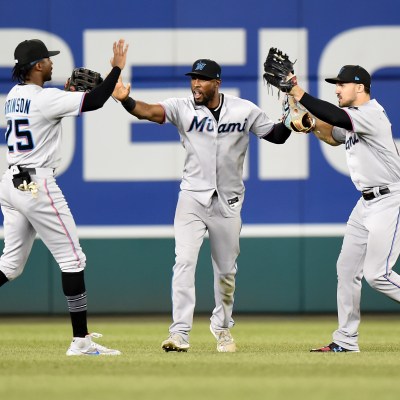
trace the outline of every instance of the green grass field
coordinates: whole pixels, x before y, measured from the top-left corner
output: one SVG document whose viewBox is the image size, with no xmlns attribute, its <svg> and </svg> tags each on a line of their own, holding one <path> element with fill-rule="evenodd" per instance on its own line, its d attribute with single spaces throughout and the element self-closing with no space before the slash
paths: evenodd
<svg viewBox="0 0 400 400">
<path fill-rule="evenodd" d="M 164 353 L 160 348 L 161 341 L 166 338 L 170 321 L 167 317 L 90 318 L 90 329 L 105 336 L 97 342 L 123 351 L 123 355 L 118 357 L 66 357 L 65 352 L 70 342 L 70 327 L 68 318 L 0 318 L 0 400 L 55 399 L 59 400 L 148 399 L 160 400 L 179 399 L 231 399 L 324 399 L 398 399 L 400 366 L 400 318 L 393 316 L 364 316 L 360 329 L 361 353 L 327 354 L 310 353 L 309 348 L 329 343 L 332 331 L 336 326 L 336 316 L 294 316 L 236 317 L 236 326 L 232 331 L 240 351 L 233 354 L 216 353 L 214 340 L 208 329 L 208 318 L 196 316 L 191 337 L 191 350 L 187 353 Z"/>
</svg>

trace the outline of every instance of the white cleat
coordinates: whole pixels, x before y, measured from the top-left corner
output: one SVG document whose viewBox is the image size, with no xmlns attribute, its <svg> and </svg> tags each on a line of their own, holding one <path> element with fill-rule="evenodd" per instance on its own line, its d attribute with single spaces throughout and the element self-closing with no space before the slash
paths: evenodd
<svg viewBox="0 0 400 400">
<path fill-rule="evenodd" d="M 170 334 L 170 335 L 167 339 L 162 342 L 161 347 L 164 351 L 168 352 L 172 351 L 183 352 L 187 352 L 190 347 L 189 343 L 185 340 L 184 339 L 180 334 L 174 333 L 175 334 Z"/>
<path fill-rule="evenodd" d="M 224 329 L 217 331 L 216 332 L 210 324 L 210 330 L 213 335 L 217 340 L 217 351 L 220 352 L 236 352 L 236 344 L 231 334 L 229 329 Z"/>
<path fill-rule="evenodd" d="M 122 354 L 119 350 L 110 349 L 104 346 L 98 344 L 92 341 L 92 338 L 99 338 L 104 335 L 97 333 L 90 333 L 83 338 L 77 337 L 73 339 L 69 348 L 66 353 L 67 356 L 97 356 L 101 355 L 114 356 Z"/>
</svg>

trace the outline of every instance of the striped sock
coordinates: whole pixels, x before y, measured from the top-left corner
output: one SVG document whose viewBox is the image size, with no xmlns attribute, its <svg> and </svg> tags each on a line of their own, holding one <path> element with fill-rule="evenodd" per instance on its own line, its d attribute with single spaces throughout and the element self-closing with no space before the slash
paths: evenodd
<svg viewBox="0 0 400 400">
<path fill-rule="evenodd" d="M 84 280 L 84 273 L 83 271 L 75 273 L 68 273 L 62 272 L 62 283 L 64 294 L 67 299 L 71 320 L 74 337 L 84 337 L 88 334 L 87 321 L 87 298 Z"/>
</svg>

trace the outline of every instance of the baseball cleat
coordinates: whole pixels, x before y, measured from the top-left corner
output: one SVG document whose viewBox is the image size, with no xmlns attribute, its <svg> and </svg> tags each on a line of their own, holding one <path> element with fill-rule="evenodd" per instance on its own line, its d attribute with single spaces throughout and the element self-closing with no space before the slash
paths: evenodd
<svg viewBox="0 0 400 400">
<path fill-rule="evenodd" d="M 217 331 L 213 329 L 212 325 L 210 325 L 210 330 L 213 335 L 217 340 L 217 351 L 220 352 L 236 352 L 236 344 L 231 334 L 229 329 L 225 329 L 219 330 Z"/>
<path fill-rule="evenodd" d="M 77 337 L 73 339 L 69 348 L 66 353 L 67 356 L 80 356 L 84 355 L 89 356 L 96 356 L 103 355 L 114 356 L 122 354 L 119 350 L 110 349 L 104 346 L 98 344 L 92 341 L 92 337 L 98 338 L 102 337 L 102 334 L 96 333 L 92 333 L 87 335 L 83 338 Z"/>
<path fill-rule="evenodd" d="M 174 333 L 175 334 L 170 334 L 170 335 L 167 339 L 162 342 L 161 347 L 164 351 L 168 352 L 172 351 L 181 352 L 187 352 L 190 346 L 189 344 L 180 334 Z"/>
<path fill-rule="evenodd" d="M 350 350 L 338 345 L 334 342 L 333 342 L 328 345 L 320 348 L 312 349 L 311 348 L 310 352 L 332 352 L 336 353 L 341 352 L 359 352 L 359 350 Z"/>
</svg>

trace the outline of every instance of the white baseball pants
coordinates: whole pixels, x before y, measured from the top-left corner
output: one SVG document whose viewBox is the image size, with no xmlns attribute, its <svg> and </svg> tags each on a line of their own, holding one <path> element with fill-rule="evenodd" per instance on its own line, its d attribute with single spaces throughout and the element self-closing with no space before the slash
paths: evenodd
<svg viewBox="0 0 400 400">
<path fill-rule="evenodd" d="M 21 191 L 15 188 L 12 182 L 13 176 L 9 168 L 4 174 L 0 183 L 0 199 L 1 207 L 4 217 L 4 247 L 3 254 L 0 260 L 0 269 L 10 281 L 19 276 L 23 271 L 37 233 L 54 257 L 63 272 L 80 272 L 85 268 L 86 258 L 81 248 L 78 237 L 75 222 L 65 199 L 53 176 L 53 169 L 47 168 L 37 168 L 35 174 L 31 175 L 32 180 L 38 184 L 38 195 L 35 199 L 29 191 Z"/>
</svg>

